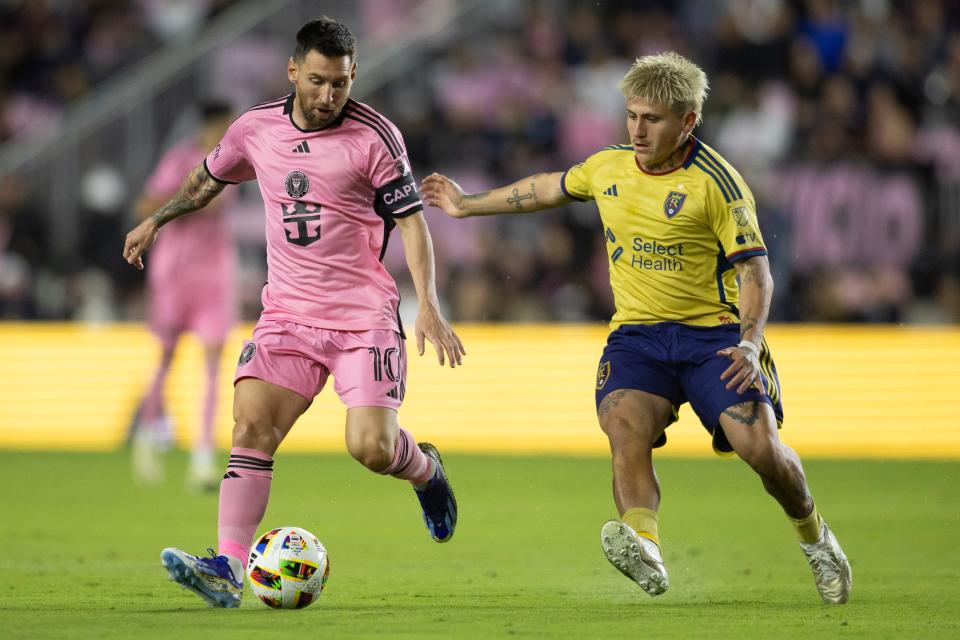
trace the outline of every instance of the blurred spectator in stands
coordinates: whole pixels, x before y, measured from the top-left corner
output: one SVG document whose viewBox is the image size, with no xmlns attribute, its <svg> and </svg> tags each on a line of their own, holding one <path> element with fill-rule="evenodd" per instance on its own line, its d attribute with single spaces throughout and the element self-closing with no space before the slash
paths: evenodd
<svg viewBox="0 0 960 640">
<path fill-rule="evenodd" d="M 625 141 L 622 96 L 610 89 L 634 57 L 674 48 L 700 62 L 714 78 L 705 126 L 695 134 L 737 162 L 753 189 L 777 281 L 793 283 L 776 293 L 772 320 L 861 320 L 956 318 L 960 238 L 960 14 L 956 0 L 893 2 L 886 0 L 694 0 L 517 2 L 492 11 L 494 23 L 485 34 L 436 36 L 429 52 L 364 101 L 394 112 L 419 176 L 442 165 L 469 190 L 481 190 L 537 165 L 557 171 L 604 146 Z M 35 0 L 0 4 L 0 141 L 43 130 L 111 73 L 136 62 L 162 43 L 196 34 L 232 0 L 100 0 L 76 3 Z M 558 219 L 531 216 L 507 225 L 487 219 L 470 220 L 470 228 L 451 228 L 427 210 L 437 251 L 439 296 L 458 320 L 602 320 L 608 317 L 611 295 L 606 281 L 607 257 L 593 206 L 572 204 Z M 286 85 L 266 87 L 256 78 L 287 50 L 253 32 L 212 56 L 216 91 L 247 105 L 285 93 Z M 422 0 L 363 0 L 356 18 L 374 46 L 389 46 L 398 24 L 407 24 L 422 11 Z M 72 314 L 71 303 L 54 303 L 65 283 L 55 270 L 27 262 L 27 268 L 8 273 L 29 273 L 26 311 L 48 318 Z M 396 241 L 384 256 L 388 270 L 405 273 Z M 94 246 L 83 251 L 82 264 L 104 269 Z M 456 4 L 430 0 L 437 16 Z"/>
<path fill-rule="evenodd" d="M 38 315 L 33 293 L 37 268 L 43 263 L 47 231 L 37 216 L 31 215 L 21 181 L 13 174 L 0 179 L 0 319 L 35 319 Z"/>
</svg>

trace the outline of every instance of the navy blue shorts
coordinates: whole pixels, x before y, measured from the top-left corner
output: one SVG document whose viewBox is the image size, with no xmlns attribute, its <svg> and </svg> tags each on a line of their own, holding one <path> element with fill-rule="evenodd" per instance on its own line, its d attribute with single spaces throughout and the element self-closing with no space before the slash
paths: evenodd
<svg viewBox="0 0 960 640">
<path fill-rule="evenodd" d="M 764 339 L 759 358 L 766 394 L 751 387 L 740 396 L 735 389 L 727 390 L 720 376 L 731 364 L 731 359 L 716 355 L 716 351 L 739 344 L 740 324 L 701 327 L 667 322 L 650 325 L 622 325 L 610 334 L 599 364 L 596 389 L 596 408 L 610 392 L 621 389 L 640 390 L 664 397 L 674 405 L 674 422 L 680 406 L 688 401 L 704 426 L 712 434 L 714 449 L 719 452 L 731 452 L 732 448 L 719 425 L 719 419 L 724 410 L 738 404 L 756 400 L 771 404 L 779 426 L 783 419 L 779 380 L 770 352 Z M 667 442 L 664 433 L 653 446 L 659 447 Z"/>
</svg>

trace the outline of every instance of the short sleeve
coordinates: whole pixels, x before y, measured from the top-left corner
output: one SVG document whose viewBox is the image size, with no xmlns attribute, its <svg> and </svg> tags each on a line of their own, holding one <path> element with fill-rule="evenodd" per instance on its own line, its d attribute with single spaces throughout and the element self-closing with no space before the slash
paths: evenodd
<svg viewBox="0 0 960 640">
<path fill-rule="evenodd" d="M 410 165 L 402 138 L 395 127 L 388 125 L 384 131 L 385 139 L 379 137 L 374 141 L 371 153 L 371 181 L 375 189 L 374 209 L 380 217 L 402 218 L 421 212 L 423 206 Z"/>
<path fill-rule="evenodd" d="M 711 183 L 707 201 L 708 211 L 708 219 L 713 230 L 721 244 L 727 259 L 732 263 L 748 258 L 768 254 L 758 224 L 755 201 L 747 186 L 738 180 L 737 191 L 741 197 L 727 201 L 717 185 Z"/>
<path fill-rule="evenodd" d="M 591 164 L 588 160 L 575 165 L 566 171 L 561 178 L 561 189 L 565 195 L 576 200 L 583 201 L 594 199 L 592 193 L 590 186 L 591 182 Z"/>
<path fill-rule="evenodd" d="M 205 158 L 204 165 L 207 172 L 215 181 L 227 184 L 233 184 L 256 179 L 255 172 L 245 153 L 244 131 L 246 120 L 242 115 L 231 124 L 221 141 Z"/>
</svg>

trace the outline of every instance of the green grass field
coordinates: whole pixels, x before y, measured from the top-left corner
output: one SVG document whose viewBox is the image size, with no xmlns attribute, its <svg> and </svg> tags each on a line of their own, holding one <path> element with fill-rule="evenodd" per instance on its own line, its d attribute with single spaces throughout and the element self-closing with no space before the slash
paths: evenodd
<svg viewBox="0 0 960 640">
<path fill-rule="evenodd" d="M 0 638 L 277 638 L 281 637 L 478 638 L 510 637 L 581 638 L 821 638 L 960 637 L 960 462 L 807 461 L 806 467 L 815 496 L 851 559 L 855 580 L 851 603 L 840 607 L 820 604 L 808 569 L 787 522 L 745 465 L 737 461 L 664 459 L 658 465 L 663 491 L 661 529 L 672 585 L 669 593 L 653 600 L 608 565 L 599 548 L 598 527 L 613 514 L 606 459 L 445 456 L 462 510 L 457 535 L 448 545 L 433 544 L 422 524 L 415 496 L 405 483 L 369 474 L 345 455 L 279 455 L 269 511 L 261 529 L 290 524 L 313 530 L 328 547 L 333 568 L 321 601 L 302 611 L 273 611 L 259 604 L 248 590 L 241 610 L 212 610 L 168 581 L 158 558 L 162 546 L 180 546 L 197 553 L 215 544 L 216 496 L 186 493 L 179 478 L 186 458 L 172 455 L 165 487 L 146 491 L 131 485 L 124 455 L 0 452 L 6 479 L 0 535 L 6 594 L 0 602 Z"/>
</svg>

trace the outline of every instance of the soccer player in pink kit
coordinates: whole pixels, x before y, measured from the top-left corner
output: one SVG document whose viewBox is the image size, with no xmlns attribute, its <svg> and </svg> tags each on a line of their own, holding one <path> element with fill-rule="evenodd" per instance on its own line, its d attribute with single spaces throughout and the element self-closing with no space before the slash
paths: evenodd
<svg viewBox="0 0 960 640">
<path fill-rule="evenodd" d="M 439 543 L 451 539 L 457 522 L 457 506 L 436 447 L 417 441 L 398 424 L 397 413 L 405 392 L 406 357 L 398 313 L 399 296 L 394 282 L 381 263 L 390 230 L 397 225 L 420 303 L 415 330 L 420 355 L 427 339 L 435 346 L 439 364 L 459 365 L 465 348 L 439 311 L 435 289 L 432 245 L 402 139 L 394 125 L 369 107 L 348 98 L 356 72 L 356 40 L 345 26 L 326 17 L 305 24 L 297 34 L 297 49 L 288 63 L 288 78 L 296 89 L 290 96 L 250 108 L 233 122 L 220 144 L 191 172 L 174 198 L 127 235 L 123 257 L 139 269 L 162 224 L 204 206 L 228 184 L 257 178 L 266 209 L 268 281 L 262 292 L 263 312 L 251 339 L 242 348 L 235 378 L 233 449 L 220 490 L 217 554 L 200 558 L 174 548 L 164 549 L 160 556 L 172 579 L 216 607 L 238 607 L 249 546 L 266 509 L 277 447 L 332 373 L 336 392 L 347 407 L 345 434 L 349 453 L 370 470 L 409 481 L 416 491 L 430 536 Z"/>
<path fill-rule="evenodd" d="M 178 220 L 169 225 L 152 250 L 151 267 L 147 275 L 148 324 L 162 346 L 161 358 L 139 412 L 133 442 L 133 473 L 143 483 L 154 483 L 162 477 L 160 453 L 167 443 L 169 425 L 164 406 L 164 386 L 179 338 L 186 331 L 194 331 L 204 348 L 206 387 L 203 401 L 201 428 L 193 449 L 189 475 L 189 482 L 198 489 L 216 489 L 218 477 L 214 469 L 213 438 L 214 416 L 217 400 L 218 372 L 224 341 L 235 321 L 234 273 L 236 268 L 235 248 L 227 227 L 225 212 L 230 207 L 233 193 L 228 193 L 207 207 L 201 215 Z M 200 106 L 201 123 L 197 133 L 173 146 L 162 158 L 148 180 L 143 195 L 135 207 L 141 219 L 150 216 L 177 191 L 184 175 L 203 160 L 224 135 L 232 119 L 231 108 L 224 102 L 210 102 Z"/>
</svg>

